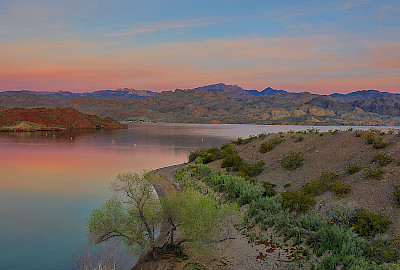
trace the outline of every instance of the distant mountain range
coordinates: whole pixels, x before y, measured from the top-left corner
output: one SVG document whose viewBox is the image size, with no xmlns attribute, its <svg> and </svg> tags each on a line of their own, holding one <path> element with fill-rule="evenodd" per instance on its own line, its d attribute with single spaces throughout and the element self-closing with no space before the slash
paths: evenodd
<svg viewBox="0 0 400 270">
<path fill-rule="evenodd" d="M 74 93 L 63 91 L 58 92 L 10 91 L 0 92 L 0 109 L 16 107 L 30 108 L 34 107 L 55 108 L 66 108 L 71 107 L 81 112 L 127 120 L 148 120 L 168 122 L 225 123 L 289 124 L 324 125 L 400 125 L 400 95 L 376 90 L 364 90 L 345 94 L 319 95 L 306 92 L 296 93 L 273 89 L 268 87 L 261 91 L 253 90 L 247 90 L 237 85 L 228 85 L 219 83 L 185 90 L 165 91 L 159 93 L 150 91 L 130 89 L 102 90 L 89 93 Z"/>
<path fill-rule="evenodd" d="M 138 90 L 127 88 L 121 88 L 114 90 L 100 90 L 92 92 L 77 93 L 73 93 L 68 91 L 59 91 L 55 92 L 45 91 L 31 91 L 27 90 L 13 91 L 8 91 L 0 92 L 0 95 L 15 94 L 30 94 L 43 96 L 56 97 L 64 99 L 70 99 L 88 97 L 111 98 L 134 98 L 132 99 L 147 97 L 157 94 L 158 93 L 146 90 Z"/>
</svg>

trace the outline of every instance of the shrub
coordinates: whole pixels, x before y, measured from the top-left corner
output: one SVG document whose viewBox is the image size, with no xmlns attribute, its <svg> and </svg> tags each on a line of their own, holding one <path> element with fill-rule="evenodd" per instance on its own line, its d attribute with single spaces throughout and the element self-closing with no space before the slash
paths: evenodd
<svg viewBox="0 0 400 270">
<path fill-rule="evenodd" d="M 397 262 L 400 260 L 400 237 L 396 237 L 396 238 L 384 241 L 383 239 L 378 239 L 371 242 L 371 245 L 366 248 L 365 253 L 368 258 L 380 264 L 384 263 Z"/>
<path fill-rule="evenodd" d="M 221 150 L 217 147 L 211 147 L 213 148 L 206 149 L 206 151 L 203 157 L 203 161 L 205 164 L 217 160 L 221 158 Z"/>
<path fill-rule="evenodd" d="M 357 210 L 357 208 L 354 204 L 348 203 L 350 204 L 344 204 L 337 201 L 328 206 L 328 207 L 325 214 L 325 220 L 329 221 L 330 224 L 334 224 L 346 226 L 350 225 L 351 221 L 353 218 Z"/>
<path fill-rule="evenodd" d="M 393 158 L 386 153 L 385 152 L 379 153 L 381 152 L 378 152 L 373 155 L 373 162 L 378 162 L 379 166 L 383 166 L 387 165 L 393 161 Z"/>
<path fill-rule="evenodd" d="M 261 133 L 257 135 L 250 135 L 250 136 L 246 138 L 239 137 L 235 140 L 231 142 L 235 144 L 238 145 L 243 145 L 255 140 L 259 138 L 260 139 L 262 139 L 268 136 L 270 134 L 263 133 Z"/>
<path fill-rule="evenodd" d="M 332 189 L 333 186 L 335 182 L 339 179 L 339 175 L 335 173 L 331 172 L 322 172 L 319 180 L 308 183 L 304 185 L 301 189 L 305 194 L 312 194 L 313 196 L 317 196 L 322 194 Z"/>
<path fill-rule="evenodd" d="M 264 142 L 260 145 L 259 152 L 261 153 L 265 153 L 270 151 L 274 148 L 274 144 L 268 141 L 265 142 Z"/>
<path fill-rule="evenodd" d="M 352 164 L 348 164 L 346 168 L 347 173 L 352 174 L 353 174 L 360 171 L 362 168 L 362 166 L 358 163 L 350 163 Z"/>
<path fill-rule="evenodd" d="M 202 157 L 205 152 L 205 149 L 196 149 L 192 151 L 190 151 L 189 158 L 189 162 L 193 162 L 198 157 Z"/>
<path fill-rule="evenodd" d="M 364 132 L 361 130 L 355 130 L 354 133 L 356 137 L 361 137 Z"/>
<path fill-rule="evenodd" d="M 395 189 L 394 195 L 395 199 L 396 202 L 399 207 L 400 205 L 400 186 L 396 186 Z"/>
<path fill-rule="evenodd" d="M 275 189 L 275 187 L 276 185 L 266 182 L 262 182 L 262 186 L 264 187 L 265 191 L 263 195 L 268 196 L 266 197 L 271 197 L 276 195 L 277 193 Z"/>
<path fill-rule="evenodd" d="M 283 156 L 281 160 L 281 166 L 286 169 L 290 170 L 294 170 L 302 166 L 303 164 L 304 158 L 303 154 L 299 151 L 292 151 L 287 155 Z"/>
<path fill-rule="evenodd" d="M 281 193 L 281 195 L 283 199 L 283 207 L 295 212 L 305 212 L 316 203 L 313 195 L 309 194 L 306 194 L 300 191 L 288 191 Z"/>
<path fill-rule="evenodd" d="M 372 179 L 370 178 L 378 179 L 378 180 L 382 178 L 385 172 L 383 168 L 382 167 L 378 167 L 374 169 L 369 166 L 366 166 L 365 169 L 364 173 L 364 177 L 367 179 Z"/>
<path fill-rule="evenodd" d="M 217 147 L 211 147 L 213 148 L 203 149 L 197 149 L 190 152 L 189 157 L 189 162 L 193 162 L 194 161 L 199 157 L 201 157 L 203 161 L 204 164 L 209 163 L 213 161 L 217 160 L 221 158 L 221 150 Z"/>
<path fill-rule="evenodd" d="M 300 135 L 296 137 L 294 141 L 295 142 L 299 142 L 304 140 L 304 137 Z"/>
<path fill-rule="evenodd" d="M 367 133 L 366 138 L 368 144 L 372 144 L 375 149 L 379 149 L 383 148 L 387 146 L 387 143 L 383 141 L 383 136 L 375 134 L 377 133 L 375 132 L 371 132 L 371 131 Z"/>
<path fill-rule="evenodd" d="M 335 182 L 332 188 L 333 193 L 337 196 L 340 197 L 344 196 L 350 193 L 351 191 L 351 185 L 344 182 L 338 181 L 336 182 Z"/>
<path fill-rule="evenodd" d="M 226 168 L 229 170 L 231 167 L 233 171 L 238 171 L 243 161 L 243 160 L 238 153 L 235 147 L 231 145 L 222 150 L 221 156 L 223 157 L 223 160 L 221 164 L 221 168 Z"/>
<path fill-rule="evenodd" d="M 256 176 L 259 174 L 263 171 L 262 167 L 266 164 L 265 163 L 264 161 L 259 161 L 251 163 L 243 162 L 243 160 L 239 167 L 239 171 L 242 172 L 244 173 L 242 174 L 252 177 Z"/>
<path fill-rule="evenodd" d="M 378 213 L 376 214 L 364 208 L 362 208 L 356 212 L 350 224 L 354 227 L 355 232 L 362 236 L 375 236 L 376 234 L 380 234 L 386 232 L 389 227 L 391 223 L 389 216 L 383 213 Z"/>
<path fill-rule="evenodd" d="M 260 145 L 259 152 L 261 153 L 265 153 L 271 151 L 274 147 L 282 142 L 283 142 L 283 138 L 279 136 L 275 136 L 277 137 L 272 138 L 265 142 L 264 142 Z"/>
</svg>

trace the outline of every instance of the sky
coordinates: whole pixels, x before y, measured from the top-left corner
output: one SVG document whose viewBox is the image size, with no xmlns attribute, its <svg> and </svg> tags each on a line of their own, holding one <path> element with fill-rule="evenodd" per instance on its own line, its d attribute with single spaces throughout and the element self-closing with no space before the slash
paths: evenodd
<svg viewBox="0 0 400 270">
<path fill-rule="evenodd" d="M 267 87 L 297 92 L 304 91 L 321 94 L 340 93 L 369 89 L 400 93 L 400 8 L 400 1 L 348 0 L 279 1 L 275 0 L 183 0 L 179 1 L 171 0 L 96 0 L 0 0 L 0 91 L 28 89 L 28 90 L 86 92 L 102 89 L 132 88 L 156 91 L 191 88 L 216 83 L 236 84 L 246 89 L 262 90 Z"/>
</svg>

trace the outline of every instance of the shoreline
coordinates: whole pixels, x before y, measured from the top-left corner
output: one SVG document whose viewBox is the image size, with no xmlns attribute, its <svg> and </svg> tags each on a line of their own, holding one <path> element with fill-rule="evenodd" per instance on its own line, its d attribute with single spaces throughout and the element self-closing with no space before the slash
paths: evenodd
<svg viewBox="0 0 400 270">
<path fill-rule="evenodd" d="M 153 185 L 155 189 L 158 196 L 163 197 L 171 193 L 176 193 L 180 189 L 179 184 L 174 181 L 170 174 L 183 167 L 189 163 L 185 162 L 180 164 L 172 165 L 155 169 L 151 171 L 163 177 L 161 181 L 158 182 Z M 148 250 L 139 256 L 136 262 L 131 268 L 131 270 L 147 270 L 163 268 L 167 265 L 172 266 L 168 260 L 156 260 L 158 259 L 149 260 L 149 254 L 150 250 Z M 164 219 L 161 224 L 160 231 L 155 241 L 155 246 L 161 246 L 168 240 L 169 230 L 169 226 L 168 222 Z"/>
</svg>

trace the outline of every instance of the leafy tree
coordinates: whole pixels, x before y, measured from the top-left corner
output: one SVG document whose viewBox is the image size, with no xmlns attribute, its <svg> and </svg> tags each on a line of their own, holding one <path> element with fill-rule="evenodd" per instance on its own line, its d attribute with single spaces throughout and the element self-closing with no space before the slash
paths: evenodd
<svg viewBox="0 0 400 270">
<path fill-rule="evenodd" d="M 103 204 L 102 207 L 93 210 L 90 215 L 88 220 L 89 234 L 91 239 L 96 243 L 100 243 L 112 238 L 120 240 L 130 247 L 134 253 L 138 253 L 142 250 L 153 244 L 155 239 L 155 230 L 162 220 L 162 208 L 152 184 L 158 179 L 155 175 L 148 173 L 136 174 L 138 173 L 126 173 L 118 175 L 113 186 L 114 196 Z"/>
<path fill-rule="evenodd" d="M 224 240 L 229 238 L 232 226 L 240 215 L 237 204 L 233 203 L 224 204 L 218 201 L 212 196 L 188 189 L 180 192 L 176 195 L 169 195 L 160 199 L 156 195 L 153 185 L 158 179 L 155 175 L 148 173 L 138 174 L 134 173 L 118 174 L 114 186 L 114 197 L 105 202 L 101 207 L 92 211 L 88 220 L 89 234 L 91 239 L 96 243 L 104 242 L 110 239 L 116 239 L 122 241 L 133 253 L 137 254 L 155 243 L 155 230 L 160 224 L 163 218 L 170 223 L 170 246 L 176 249 L 182 242 L 189 242 L 200 251 L 204 251 L 209 243 Z M 184 239 L 175 244 L 174 232 L 178 226 L 182 228 Z M 162 247 L 160 251 L 166 251 Z"/>
<path fill-rule="evenodd" d="M 237 220 L 240 215 L 238 205 L 234 203 L 219 203 L 212 195 L 206 195 L 194 190 L 186 190 L 174 196 L 169 196 L 163 199 L 163 204 L 166 216 L 171 225 L 171 246 L 174 241 L 174 230 L 179 226 L 182 230 L 184 237 L 178 244 L 184 242 L 189 242 L 199 251 L 205 251 L 209 243 L 229 239 L 232 226 Z"/>
</svg>

